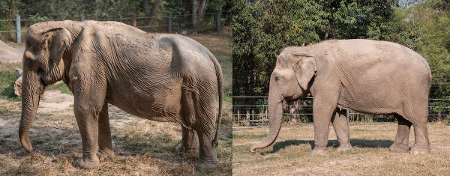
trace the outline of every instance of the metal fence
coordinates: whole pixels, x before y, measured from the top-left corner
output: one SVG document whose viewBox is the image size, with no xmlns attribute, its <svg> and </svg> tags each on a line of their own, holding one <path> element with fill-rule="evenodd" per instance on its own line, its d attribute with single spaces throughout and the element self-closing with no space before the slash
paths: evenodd
<svg viewBox="0 0 450 176">
<path fill-rule="evenodd" d="M 11 33 L 15 33 L 15 40 L 17 43 L 21 43 L 21 39 L 28 27 L 35 23 L 46 21 L 56 21 L 65 20 L 82 21 L 86 20 L 107 21 L 118 21 L 135 27 L 148 32 L 178 33 L 187 34 L 188 32 L 192 32 L 206 30 L 220 31 L 221 27 L 225 22 L 226 19 L 221 17 L 221 13 L 205 13 L 203 18 L 193 17 L 193 14 L 175 14 L 169 13 L 166 15 L 151 17 L 136 17 L 136 15 L 132 15 L 129 17 L 112 17 L 100 19 L 86 19 L 82 16 L 71 19 L 46 19 L 42 20 L 34 19 L 23 19 L 19 16 L 17 16 L 13 19 L 0 19 L 0 35 L 11 35 Z M 153 20 L 153 24 L 149 25 L 150 20 Z"/>
<path fill-rule="evenodd" d="M 233 99 L 254 99 L 246 102 L 252 102 L 252 105 L 247 104 L 237 105 L 233 105 L 232 112 L 233 122 L 233 126 L 267 126 L 269 121 L 268 114 L 267 96 L 233 96 Z M 313 122 L 313 117 L 312 104 L 313 98 L 309 97 L 304 100 L 300 100 L 295 102 L 291 102 L 284 107 L 283 122 L 292 124 L 311 123 Z M 393 115 L 373 115 L 355 112 L 351 110 L 347 110 L 347 119 L 349 123 L 372 122 L 392 122 L 396 121 Z M 429 99 L 429 107 L 428 105 L 429 112 L 428 117 L 429 121 L 440 121 L 450 118 L 450 107 L 444 107 L 436 106 L 437 102 L 450 102 L 450 99 Z"/>
</svg>

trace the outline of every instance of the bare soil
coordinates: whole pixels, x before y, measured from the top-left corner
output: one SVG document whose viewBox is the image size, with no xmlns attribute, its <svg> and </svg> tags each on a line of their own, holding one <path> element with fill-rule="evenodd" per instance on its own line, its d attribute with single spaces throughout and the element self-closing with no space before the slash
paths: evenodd
<svg viewBox="0 0 450 176">
<path fill-rule="evenodd" d="M 0 63 L 6 63 L 17 62 L 21 62 L 22 60 L 22 58 L 25 48 L 23 44 L 14 44 L 14 47 L 8 45 L 2 41 L 0 39 Z"/>
</svg>

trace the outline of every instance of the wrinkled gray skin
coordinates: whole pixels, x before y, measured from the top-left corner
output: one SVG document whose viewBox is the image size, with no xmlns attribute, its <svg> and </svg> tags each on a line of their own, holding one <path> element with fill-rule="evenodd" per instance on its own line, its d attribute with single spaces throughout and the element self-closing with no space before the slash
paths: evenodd
<svg viewBox="0 0 450 176">
<path fill-rule="evenodd" d="M 162 34 L 150 34 L 119 22 L 105 22 L 87 21 L 81 22 L 64 21 L 38 23 L 30 27 L 26 36 L 26 48 L 23 59 L 22 112 L 19 133 L 20 141 L 27 152 L 32 152 L 32 148 L 29 138 L 29 131 L 38 108 L 39 97 L 43 92 L 45 87 L 62 79 L 74 94 L 74 111 L 82 140 L 83 148 L 83 157 L 77 160 L 75 165 L 85 168 L 95 168 L 99 166 L 99 158 L 105 158 L 114 157 L 108 114 L 108 102 L 129 113 L 146 119 L 164 122 L 174 122 L 182 124 L 182 150 L 186 152 L 195 152 L 197 148 L 195 131 L 198 135 L 200 159 L 196 166 L 203 168 L 215 168 L 218 162 L 215 149 L 217 142 L 218 123 L 221 115 L 223 78 L 221 68 L 216 59 L 204 46 L 189 38 L 178 35 Z M 215 117 L 216 96 L 219 96 L 219 107 L 218 118 Z M 215 122 L 217 126 L 216 134 L 213 133 Z"/>
<path fill-rule="evenodd" d="M 343 151 L 352 150 L 349 137 L 349 130 L 346 118 L 345 109 L 350 109 L 360 112 L 371 114 L 394 114 L 398 121 L 398 131 L 394 142 L 389 149 L 394 152 L 409 152 L 408 144 L 411 124 L 414 126 L 415 142 L 409 153 L 429 153 L 430 150 L 426 124 L 428 111 L 427 106 L 431 80 L 431 73 L 427 61 L 417 53 L 401 45 L 389 42 L 354 39 L 356 40 L 330 40 L 304 47 L 290 47 L 284 48 L 277 59 L 276 66 L 271 76 L 270 82 L 268 103 L 269 105 L 270 129 L 268 137 L 262 142 L 251 147 L 250 152 L 255 153 L 257 149 L 262 149 L 274 143 L 280 131 L 282 120 L 282 102 L 304 98 L 309 92 L 313 96 L 314 148 L 311 152 L 312 155 L 321 155 L 328 154 L 327 145 L 328 141 L 329 125 L 332 121 L 340 145 L 336 151 Z"/>
</svg>

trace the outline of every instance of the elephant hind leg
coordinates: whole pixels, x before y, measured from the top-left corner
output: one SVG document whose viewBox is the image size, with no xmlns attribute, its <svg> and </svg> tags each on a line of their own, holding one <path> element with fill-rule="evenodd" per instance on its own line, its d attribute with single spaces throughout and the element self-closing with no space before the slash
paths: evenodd
<svg viewBox="0 0 450 176">
<path fill-rule="evenodd" d="M 343 152 L 348 151 L 353 149 L 350 143 L 349 130 L 346 114 L 346 110 L 341 110 L 337 108 L 332 119 L 332 124 L 334 128 L 338 140 L 340 144 L 338 148 L 335 150 L 338 152 Z"/>
<path fill-rule="evenodd" d="M 112 148 L 112 142 L 110 126 L 108 112 L 108 103 L 105 102 L 100 113 L 99 112 L 98 125 L 98 139 L 99 151 L 97 152 L 97 156 L 102 160 L 111 158 L 115 158 L 115 155 Z"/>
<path fill-rule="evenodd" d="M 398 122 L 398 128 L 396 137 L 394 143 L 390 146 L 389 150 L 392 152 L 394 152 L 405 153 L 409 151 L 409 142 L 410 128 L 412 124 L 411 122 L 407 120 L 403 117 L 400 115 L 396 114 L 394 115 Z"/>
<path fill-rule="evenodd" d="M 197 121 L 196 117 L 194 99 L 194 95 L 191 91 L 184 89 L 182 90 L 181 105 L 181 111 L 182 111 L 180 115 L 183 120 L 187 125 L 191 127 L 191 129 L 188 128 L 184 126 L 182 126 L 182 143 L 176 147 L 175 151 L 179 153 L 191 155 L 191 154 L 195 154 L 198 150 L 198 139 L 194 130 L 192 127 Z"/>
<path fill-rule="evenodd" d="M 199 160 L 196 166 L 200 168 L 211 169 L 216 168 L 219 161 L 217 158 L 216 150 L 214 146 L 213 145 L 212 140 L 213 135 L 212 133 L 210 134 L 202 132 L 198 132 L 199 141 L 200 145 L 200 155 Z"/>
<path fill-rule="evenodd" d="M 427 130 L 428 112 L 428 99 L 424 98 L 421 102 L 416 103 L 411 101 L 410 104 L 405 104 L 404 111 L 405 114 L 403 122 L 408 128 L 403 134 L 404 139 L 403 143 L 407 145 L 407 141 L 409 138 L 409 127 L 412 125 L 414 128 L 415 138 L 415 142 L 413 146 L 409 152 L 412 154 L 421 154 L 430 153 L 430 147 Z M 400 121 L 399 123 L 399 133 L 400 131 Z M 401 140 L 397 141 L 401 143 Z M 406 130 L 406 127 L 403 128 Z M 397 134 L 400 135 L 402 134 Z"/>
<path fill-rule="evenodd" d="M 415 142 L 413 146 L 410 151 L 411 154 L 425 154 L 430 153 L 430 146 L 427 132 L 427 128 L 426 124 L 428 119 L 426 118 L 422 119 L 419 119 L 412 122 L 414 128 L 415 136 Z"/>
<path fill-rule="evenodd" d="M 193 129 L 189 129 L 183 126 L 182 127 L 182 142 L 181 144 L 177 146 L 176 151 L 185 155 L 190 155 L 188 156 L 194 155 L 197 153 L 198 149 L 198 137 L 197 137 L 195 132 Z"/>
<path fill-rule="evenodd" d="M 216 98 L 215 94 L 199 94 L 193 93 L 193 96 L 196 121 L 193 127 L 197 134 L 199 142 L 199 159 L 197 165 L 198 168 L 212 169 L 217 167 L 219 161 L 217 158 L 216 150 L 213 144 L 214 133 L 215 121 L 216 117 L 215 116 Z"/>
</svg>

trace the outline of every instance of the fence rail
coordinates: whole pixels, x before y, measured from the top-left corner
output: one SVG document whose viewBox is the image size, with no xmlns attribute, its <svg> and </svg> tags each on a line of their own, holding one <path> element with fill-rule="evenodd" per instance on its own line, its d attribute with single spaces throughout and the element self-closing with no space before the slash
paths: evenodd
<svg viewBox="0 0 450 176">
<path fill-rule="evenodd" d="M 267 125 L 269 121 L 268 114 L 267 96 L 233 96 L 233 99 L 257 99 L 254 101 L 263 105 L 233 105 L 232 111 L 233 123 L 234 126 L 247 126 L 245 127 Z M 283 119 L 284 123 L 298 124 L 299 123 L 309 123 L 313 121 L 312 102 L 312 97 L 308 97 L 306 100 L 302 100 L 293 104 L 289 104 L 284 108 Z M 349 123 L 358 122 L 392 122 L 396 120 L 393 115 L 372 115 L 356 112 L 352 110 L 346 110 L 347 119 Z M 429 121 L 441 121 L 450 117 L 450 107 L 446 107 L 436 106 L 434 102 L 450 102 L 450 99 L 429 99 L 429 104 L 428 108 L 429 110 L 428 117 Z"/>
<path fill-rule="evenodd" d="M 202 19 L 196 18 L 196 22 L 192 20 L 192 14 L 173 14 L 169 13 L 163 16 L 149 17 L 136 17 L 134 14 L 130 17 L 118 17 L 98 19 L 92 19 L 98 21 L 116 21 L 124 23 L 149 32 L 162 32 L 169 33 L 186 31 L 206 28 L 215 30 L 220 31 L 221 26 L 225 21 L 221 17 L 221 13 L 205 13 Z M 23 19 L 22 20 L 20 16 L 16 16 L 15 19 L 0 19 L 0 22 L 13 22 L 15 31 L 11 28 L 0 31 L 0 35 L 6 33 L 17 33 L 15 38 L 17 43 L 21 43 L 21 34 L 27 31 L 20 28 L 26 28 L 37 22 L 51 21 L 54 19 L 43 20 L 27 19 Z M 76 21 L 80 21 L 91 20 L 89 19 L 85 19 L 82 15 L 78 18 L 74 19 L 67 19 L 70 20 Z M 148 25 L 150 19 L 154 19 L 154 22 L 150 25 Z"/>
</svg>

